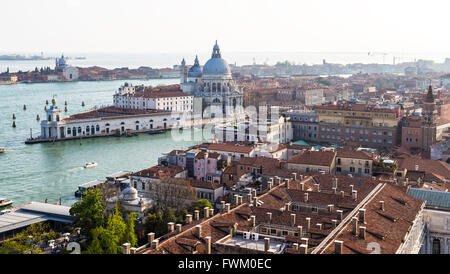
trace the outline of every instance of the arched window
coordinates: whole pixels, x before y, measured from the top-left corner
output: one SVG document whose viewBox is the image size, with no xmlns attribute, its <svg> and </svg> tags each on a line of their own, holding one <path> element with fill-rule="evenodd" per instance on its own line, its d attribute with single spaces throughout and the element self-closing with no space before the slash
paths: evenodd
<svg viewBox="0 0 450 274">
<path fill-rule="evenodd" d="M 78 133 L 81 133 L 81 127 L 78 127 Z"/>
<path fill-rule="evenodd" d="M 215 92 L 216 90 L 216 83 L 213 83 L 212 86 L 212 91 Z"/>
<path fill-rule="evenodd" d="M 138 121 L 134 122 L 137 124 L 140 122 Z"/>
<path fill-rule="evenodd" d="M 219 82 L 217 85 L 217 91 L 221 91 L 221 85 Z"/>
<path fill-rule="evenodd" d="M 108 123 L 104 126 L 109 127 L 111 125 Z"/>
<path fill-rule="evenodd" d="M 53 120 L 51 119 L 51 115 L 48 116 L 48 121 L 49 121 Z"/>
<path fill-rule="evenodd" d="M 153 123 L 153 120 L 151 118 L 150 123 Z"/>
<path fill-rule="evenodd" d="M 60 121 L 60 118 L 58 114 L 56 117 L 56 121 Z"/>
<path fill-rule="evenodd" d="M 98 125 L 96 125 L 96 131 L 100 131 L 100 126 Z"/>
<path fill-rule="evenodd" d="M 76 136 L 76 129 L 74 126 L 72 129 L 72 135 L 75 136 Z"/>
</svg>

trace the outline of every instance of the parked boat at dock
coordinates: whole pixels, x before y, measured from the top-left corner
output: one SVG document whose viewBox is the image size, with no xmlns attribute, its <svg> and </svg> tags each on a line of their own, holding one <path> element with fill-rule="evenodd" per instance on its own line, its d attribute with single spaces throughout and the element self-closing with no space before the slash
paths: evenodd
<svg viewBox="0 0 450 274">
<path fill-rule="evenodd" d="M 82 197 L 84 192 L 85 192 L 91 189 L 94 189 L 100 186 L 106 182 L 104 181 L 99 180 L 95 180 L 78 186 L 78 190 L 76 191 L 75 192 L 75 196 L 78 197 Z"/>
<path fill-rule="evenodd" d="M 8 200 L 5 198 L 0 198 L 0 208 L 3 208 L 11 206 L 13 202 L 12 200 Z"/>
</svg>

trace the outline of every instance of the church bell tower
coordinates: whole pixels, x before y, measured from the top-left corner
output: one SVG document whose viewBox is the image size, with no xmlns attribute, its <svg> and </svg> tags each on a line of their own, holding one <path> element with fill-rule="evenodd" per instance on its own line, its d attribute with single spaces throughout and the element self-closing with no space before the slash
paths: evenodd
<svg viewBox="0 0 450 274">
<path fill-rule="evenodd" d="M 422 132 L 422 153 L 424 158 L 430 158 L 431 148 L 432 145 L 436 144 L 436 129 L 437 113 L 436 106 L 432 90 L 432 86 L 430 85 L 427 92 L 424 96 L 422 111 L 422 124 L 421 128 Z"/>
</svg>

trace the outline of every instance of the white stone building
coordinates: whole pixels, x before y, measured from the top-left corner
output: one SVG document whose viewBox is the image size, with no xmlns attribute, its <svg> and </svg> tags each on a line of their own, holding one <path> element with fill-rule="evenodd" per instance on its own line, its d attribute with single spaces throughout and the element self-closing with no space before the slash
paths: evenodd
<svg viewBox="0 0 450 274">
<path fill-rule="evenodd" d="M 149 110 L 127 109 L 112 107 L 106 107 L 77 114 L 64 118 L 61 110 L 56 106 L 56 102 L 53 98 L 51 107 L 45 111 L 47 120 L 41 121 L 41 136 L 36 141 L 45 141 L 63 139 L 72 139 L 86 137 L 109 136 L 107 135 L 122 134 L 125 132 L 145 132 L 155 130 L 164 130 L 176 127 L 177 128 L 181 125 L 183 113 L 181 112 L 158 110 Z"/>
<path fill-rule="evenodd" d="M 235 81 L 233 80 L 230 68 L 227 62 L 221 57 L 221 53 L 216 40 L 211 58 L 205 64 L 201 69 L 197 56 L 193 65 L 188 69 L 183 58 L 181 65 L 181 89 L 185 92 L 193 95 L 202 98 L 203 109 L 210 106 L 210 113 L 203 113 L 203 117 L 226 117 L 243 112 L 243 93 L 236 85 Z"/>
<path fill-rule="evenodd" d="M 136 92 L 135 87 L 126 83 L 121 87 L 120 87 L 113 96 L 113 102 L 115 107 L 129 109 L 140 109 L 144 110 L 151 109 L 163 110 L 178 111 L 193 111 L 193 100 L 194 96 L 177 90 L 171 91 L 150 91 Z"/>
</svg>

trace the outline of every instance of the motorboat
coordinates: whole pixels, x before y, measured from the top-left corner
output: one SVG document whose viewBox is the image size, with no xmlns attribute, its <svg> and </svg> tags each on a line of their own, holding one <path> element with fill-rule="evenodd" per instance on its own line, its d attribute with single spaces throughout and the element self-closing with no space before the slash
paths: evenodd
<svg viewBox="0 0 450 274">
<path fill-rule="evenodd" d="M 5 198 L 0 198 L 0 208 L 2 208 L 6 207 L 11 206 L 13 202 L 12 200 L 8 200 Z"/>
<path fill-rule="evenodd" d="M 84 167 L 85 168 L 92 168 L 97 166 L 97 163 L 95 162 L 88 162 L 90 163 L 86 163 Z"/>
<path fill-rule="evenodd" d="M 7 150 L 3 147 L 0 147 L 0 153 L 5 153 L 6 151 Z"/>
</svg>

